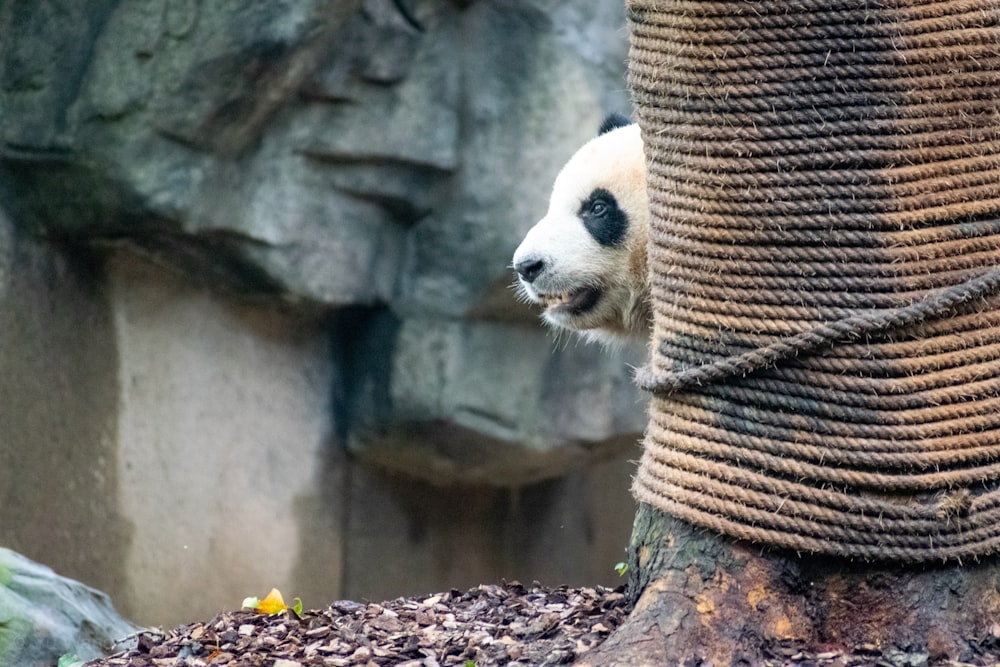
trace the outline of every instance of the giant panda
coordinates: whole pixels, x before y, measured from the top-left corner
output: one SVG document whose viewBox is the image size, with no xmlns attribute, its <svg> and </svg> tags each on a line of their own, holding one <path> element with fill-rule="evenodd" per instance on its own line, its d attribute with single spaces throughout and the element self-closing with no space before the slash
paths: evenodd
<svg viewBox="0 0 1000 667">
<path fill-rule="evenodd" d="M 558 330 L 573 330 L 589 340 L 614 345 L 630 338 L 648 338 L 651 314 L 647 266 L 647 242 L 649 234 L 649 215 L 646 188 L 646 168 L 639 126 L 615 113 L 602 122 L 597 136 L 584 145 L 570 158 L 555 179 L 546 215 L 530 229 L 512 257 L 520 294 L 526 301 L 544 306 L 543 319 Z"/>
</svg>

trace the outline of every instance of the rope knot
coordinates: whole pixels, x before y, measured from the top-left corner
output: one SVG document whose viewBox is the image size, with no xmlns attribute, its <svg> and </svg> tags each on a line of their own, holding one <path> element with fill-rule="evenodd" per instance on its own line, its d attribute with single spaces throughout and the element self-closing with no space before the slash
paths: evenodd
<svg viewBox="0 0 1000 667">
<path fill-rule="evenodd" d="M 820 348 L 846 341 L 853 342 L 880 334 L 884 335 L 948 315 L 964 303 L 984 298 L 1000 290 L 1000 266 L 988 270 L 961 283 L 941 288 L 906 306 L 872 311 L 813 327 L 763 347 L 708 363 L 659 372 L 650 363 L 636 370 L 633 381 L 642 389 L 655 394 L 666 395 L 692 387 L 710 384 L 732 377 L 745 376 L 790 358 L 797 358 Z"/>
</svg>

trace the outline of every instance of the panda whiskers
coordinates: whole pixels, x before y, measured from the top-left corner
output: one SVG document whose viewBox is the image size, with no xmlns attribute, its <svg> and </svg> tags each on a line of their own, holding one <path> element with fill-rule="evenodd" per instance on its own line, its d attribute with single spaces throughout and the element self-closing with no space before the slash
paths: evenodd
<svg viewBox="0 0 1000 667">
<path fill-rule="evenodd" d="M 550 327 L 548 328 L 553 340 L 553 346 L 555 350 L 564 351 L 569 347 L 570 342 L 574 337 L 568 333 L 569 330 L 559 327 Z"/>
<path fill-rule="evenodd" d="M 507 287 L 514 292 L 515 298 L 518 302 L 531 305 L 535 304 L 536 302 L 527 292 L 525 288 L 517 278 L 515 277 L 512 283 Z"/>
</svg>

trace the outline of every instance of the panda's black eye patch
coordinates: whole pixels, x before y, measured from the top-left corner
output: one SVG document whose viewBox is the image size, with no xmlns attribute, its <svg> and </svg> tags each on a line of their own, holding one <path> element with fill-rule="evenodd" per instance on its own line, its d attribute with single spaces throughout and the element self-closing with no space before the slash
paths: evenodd
<svg viewBox="0 0 1000 667">
<path fill-rule="evenodd" d="M 591 192 L 589 196 L 582 202 L 579 213 L 586 229 L 600 245 L 610 247 L 620 245 L 624 240 L 628 225 L 628 219 L 625 213 L 619 207 L 616 199 L 610 192 L 602 188 L 598 188 Z"/>
</svg>

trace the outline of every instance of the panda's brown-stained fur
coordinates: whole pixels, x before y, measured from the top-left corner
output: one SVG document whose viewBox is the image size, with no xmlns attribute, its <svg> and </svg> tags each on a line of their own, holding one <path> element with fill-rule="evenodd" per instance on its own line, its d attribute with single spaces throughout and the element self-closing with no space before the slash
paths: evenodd
<svg viewBox="0 0 1000 667">
<path fill-rule="evenodd" d="M 648 338 L 651 317 L 647 264 L 649 223 L 645 160 L 638 125 L 631 124 L 607 131 L 584 145 L 571 157 L 555 180 L 547 214 L 529 231 L 514 255 L 514 265 L 520 276 L 520 293 L 527 300 L 544 306 L 543 319 L 554 328 L 577 331 L 587 339 L 613 344 L 629 338 Z M 588 232 L 581 220 L 580 205 L 598 188 L 612 193 L 617 206 L 627 215 L 627 230 L 621 244 L 603 245 Z"/>
</svg>

